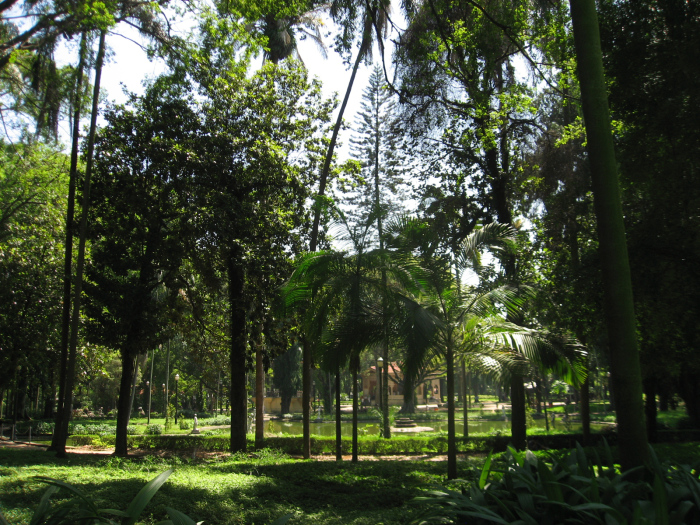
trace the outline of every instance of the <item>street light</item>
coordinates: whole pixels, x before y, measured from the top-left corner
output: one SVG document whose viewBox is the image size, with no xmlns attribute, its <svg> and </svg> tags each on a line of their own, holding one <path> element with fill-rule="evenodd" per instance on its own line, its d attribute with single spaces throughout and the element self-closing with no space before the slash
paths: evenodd
<svg viewBox="0 0 700 525">
<path fill-rule="evenodd" d="M 384 361 L 381 356 L 376 360 L 377 366 L 377 390 L 378 388 L 377 397 L 377 406 L 381 409 L 383 403 L 383 399 L 382 392 L 383 394 L 382 385 L 382 370 Z"/>
<path fill-rule="evenodd" d="M 148 398 L 147 411 L 147 424 L 150 425 L 151 402 L 151 396 L 150 381 L 147 381 Z"/>
<path fill-rule="evenodd" d="M 176 372 L 175 379 L 176 383 L 175 396 L 175 423 L 177 426 L 178 420 L 178 385 L 180 377 Z"/>
</svg>

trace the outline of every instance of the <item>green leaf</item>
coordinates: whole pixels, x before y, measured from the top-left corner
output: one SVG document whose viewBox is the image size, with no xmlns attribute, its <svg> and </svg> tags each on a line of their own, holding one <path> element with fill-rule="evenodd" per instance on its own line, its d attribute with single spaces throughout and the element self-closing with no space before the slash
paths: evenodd
<svg viewBox="0 0 700 525">
<path fill-rule="evenodd" d="M 490 469 L 492 458 L 492 452 L 489 453 L 482 469 L 478 483 L 479 489 L 483 490 L 485 487 L 490 473 Z"/>
<path fill-rule="evenodd" d="M 49 507 L 50 501 L 50 497 L 55 493 L 59 491 L 59 487 L 55 486 L 50 486 L 45 492 L 42 497 L 40 501 L 39 505 L 35 511 L 30 522 L 30 525 L 36 525 L 44 521 L 46 513 Z M 1 523 L 7 523 L 5 522 L 0 522 Z"/>
<path fill-rule="evenodd" d="M 195 521 L 185 514 L 171 507 L 165 506 L 166 510 L 170 518 L 169 522 L 173 525 L 197 525 Z"/>
<path fill-rule="evenodd" d="M 129 518 L 128 520 L 124 522 L 124 525 L 133 525 L 138 517 L 149 502 L 162 485 L 172 473 L 174 469 L 168 469 L 152 480 L 142 488 L 130 504 L 126 512 Z"/>
<path fill-rule="evenodd" d="M 655 512 L 655 521 L 656 525 L 669 525 L 668 516 L 668 507 L 666 487 L 663 480 L 660 476 L 655 475 L 653 487 L 653 497 Z"/>
</svg>

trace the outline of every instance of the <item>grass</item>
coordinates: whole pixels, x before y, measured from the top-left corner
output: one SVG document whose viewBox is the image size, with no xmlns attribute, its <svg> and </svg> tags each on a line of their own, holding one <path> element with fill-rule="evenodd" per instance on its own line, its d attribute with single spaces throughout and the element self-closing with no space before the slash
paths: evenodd
<svg viewBox="0 0 700 525">
<path fill-rule="evenodd" d="M 169 505 L 207 524 L 270 523 L 276 518 L 292 512 L 295 516 L 292 524 L 331 523 L 368 524 L 392 524 L 405 523 L 413 517 L 416 509 L 405 504 L 418 494 L 420 489 L 444 482 L 445 464 L 441 462 L 364 461 L 359 464 L 296 460 L 268 451 L 255 458 L 244 456 L 230 456 L 198 461 L 176 458 L 167 459 L 152 457 L 123 459 L 112 457 L 71 454 L 68 459 L 60 460 L 41 450 L 0 449 L 0 507 L 12 524 L 28 523 L 32 512 L 46 486 L 33 480 L 34 476 L 49 476 L 78 486 L 95 497 L 104 506 L 123 509 L 143 485 L 157 474 L 174 465 L 176 470 L 145 511 L 153 514 L 146 520 L 152 524 L 165 516 L 164 506 Z"/>
<path fill-rule="evenodd" d="M 198 521 L 204 520 L 206 524 L 267 524 L 288 513 L 295 515 L 289 525 L 316 524 L 388 525 L 409 523 L 421 510 L 408 503 L 423 490 L 439 485 L 446 486 L 446 463 L 442 461 L 410 461 L 380 460 L 357 463 L 292 459 L 277 452 L 265 450 L 253 455 L 220 455 L 196 460 L 180 457 L 165 458 L 153 456 L 122 458 L 84 454 L 70 454 L 68 458 L 60 460 L 42 450 L 0 448 L 0 508 L 11 524 L 26 524 L 47 486 L 36 481 L 34 476 L 48 476 L 76 485 L 89 494 L 103 507 L 124 508 L 143 485 L 162 471 L 174 466 L 175 471 L 147 508 L 143 516 L 146 523 L 155 523 L 165 517 L 165 506 L 173 506 Z M 695 462 L 700 455 L 700 442 L 654 446 L 661 461 L 668 459 L 681 463 Z M 459 476 L 468 483 L 475 480 L 484 457 L 459 460 Z"/>
</svg>

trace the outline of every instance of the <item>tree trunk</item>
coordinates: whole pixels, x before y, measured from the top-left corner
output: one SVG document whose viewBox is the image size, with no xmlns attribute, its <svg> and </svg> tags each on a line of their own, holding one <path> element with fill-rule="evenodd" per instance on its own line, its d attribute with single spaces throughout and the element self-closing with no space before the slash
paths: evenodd
<svg viewBox="0 0 700 525">
<path fill-rule="evenodd" d="M 304 339 L 303 352 L 302 383 L 303 391 L 302 395 L 303 415 L 303 459 L 310 459 L 310 396 L 312 368 L 312 360 L 310 344 Z M 360 51 L 356 59 L 341 108 L 337 118 L 320 177 L 318 194 L 319 200 L 324 196 L 334 150 L 344 114 L 359 66 L 362 61 L 363 56 Z M 315 252 L 317 248 L 321 213 L 322 209 L 319 201 L 315 207 L 309 247 L 309 252 Z"/>
<path fill-rule="evenodd" d="M 255 448 L 259 450 L 265 446 L 265 371 L 263 367 L 262 341 L 260 341 L 261 333 L 258 333 L 258 339 L 255 343 Z"/>
<path fill-rule="evenodd" d="M 609 339 L 611 376 L 615 393 L 621 467 L 626 470 L 643 465 L 649 457 L 648 444 L 644 425 L 641 370 L 636 337 L 636 325 L 629 264 L 619 189 L 616 162 L 612 138 L 596 9 L 594 0 L 570 0 L 578 70 L 590 163 L 603 277 L 607 329 Z"/>
<path fill-rule="evenodd" d="M 338 365 L 336 370 L 335 379 L 335 390 L 336 412 L 335 419 L 336 417 L 336 461 L 342 461 L 342 448 L 341 411 L 341 395 L 340 366 Z"/>
<path fill-rule="evenodd" d="M 656 381 L 652 378 L 648 378 L 643 381 L 643 385 L 645 397 L 645 410 L 647 434 L 647 438 L 650 443 L 655 443 L 658 441 L 657 426 L 656 392 Z"/>
<path fill-rule="evenodd" d="M 241 265 L 242 263 L 235 250 L 229 257 L 228 266 L 231 339 L 230 343 L 231 403 L 231 420 L 230 449 L 232 453 L 245 451 L 247 447 L 246 437 L 247 427 L 246 361 L 246 343 L 247 339 L 246 326 L 246 310 L 244 304 L 245 273 Z"/>
<path fill-rule="evenodd" d="M 583 443 L 584 447 L 590 444 L 590 375 L 588 374 L 580 389 L 580 414 L 582 425 Z"/>
<path fill-rule="evenodd" d="M 461 388 L 462 392 L 463 414 L 464 427 L 463 428 L 463 435 L 466 439 L 469 435 L 468 417 L 467 386 L 467 378 L 465 360 L 461 358 Z"/>
<path fill-rule="evenodd" d="M 256 343 L 256 417 L 255 440 L 255 445 L 256 449 L 262 449 L 264 446 L 264 373 L 263 364 L 262 345 L 259 339 Z M 258 334 L 259 338 L 262 334 Z"/>
<path fill-rule="evenodd" d="M 352 462 L 354 463 L 358 462 L 358 415 L 359 405 L 358 394 L 359 396 L 358 387 L 358 366 L 352 366 L 353 388 L 353 404 L 352 427 Z"/>
<path fill-rule="evenodd" d="M 311 384 L 312 356 L 310 343 L 304 337 L 303 342 L 302 373 L 302 408 L 303 430 L 303 459 L 310 459 L 310 415 L 311 393 Z"/>
<path fill-rule="evenodd" d="M 129 344 L 127 343 L 122 351 L 122 376 L 121 376 L 117 410 L 117 422 L 114 456 L 126 457 L 128 453 L 126 429 L 128 425 L 131 405 L 130 405 L 132 385 L 132 379 L 135 373 L 136 363 L 136 356 L 132 355 L 128 352 Z"/>
<path fill-rule="evenodd" d="M 446 352 L 446 372 L 447 394 L 448 424 L 448 452 L 447 456 L 448 468 L 448 479 L 457 479 L 457 469 L 456 458 L 457 454 L 456 443 L 455 416 L 455 403 L 454 399 L 455 389 L 454 354 L 451 345 L 448 345 Z"/>
<path fill-rule="evenodd" d="M 71 324 L 70 319 L 72 280 L 73 237 L 75 206 L 75 196 L 77 181 L 77 170 L 79 147 L 80 120 L 82 104 L 83 76 L 85 65 L 85 56 L 87 52 L 87 32 L 82 33 L 80 45 L 79 60 L 76 73 L 76 84 L 75 89 L 71 153 L 69 180 L 69 191 L 67 203 L 66 224 L 66 236 L 64 262 L 64 282 L 61 333 L 61 357 L 59 371 L 59 388 L 57 418 L 54 427 L 60 431 L 53 433 L 51 446 L 47 449 L 53 451 L 57 450 L 57 444 L 63 439 L 60 432 L 62 427 L 63 407 L 67 395 L 66 388 L 66 381 L 68 362 L 68 350 Z"/>
<path fill-rule="evenodd" d="M 514 374 L 511 378 L 511 432 L 514 448 L 517 450 L 522 450 L 527 446 L 526 424 L 525 401 L 525 392 L 522 375 Z"/>
<path fill-rule="evenodd" d="M 78 254 L 73 311 L 71 323 L 68 357 L 66 369 L 65 386 L 61 409 L 58 416 L 51 448 L 56 451 L 57 457 L 65 457 L 66 452 L 65 448 L 68 435 L 68 426 L 71 416 L 73 391 L 75 380 L 75 370 L 77 355 L 77 345 L 84 264 L 87 229 L 87 219 L 90 201 L 90 183 L 93 161 L 96 124 L 99 100 L 101 76 L 105 51 L 105 41 L 106 31 L 101 31 L 97 59 L 95 67 L 95 78 L 93 91 L 92 110 L 85 175 L 83 183 L 83 195 Z"/>
</svg>

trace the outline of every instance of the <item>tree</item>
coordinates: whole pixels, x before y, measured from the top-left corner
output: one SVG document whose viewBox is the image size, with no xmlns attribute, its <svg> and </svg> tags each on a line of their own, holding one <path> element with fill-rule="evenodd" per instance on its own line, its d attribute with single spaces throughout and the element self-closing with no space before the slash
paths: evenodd
<svg viewBox="0 0 700 525">
<path fill-rule="evenodd" d="M 426 312 L 420 309 L 415 297 L 420 291 L 419 277 L 414 273 L 420 269 L 413 258 L 401 252 L 392 253 L 374 246 L 369 235 L 369 225 L 373 224 L 375 218 L 370 214 L 369 224 L 349 226 L 342 213 L 338 212 L 345 234 L 338 239 L 350 245 L 349 251 L 330 251 L 308 254 L 300 260 L 284 291 L 286 306 L 302 310 L 309 347 L 315 350 L 316 357 L 324 369 L 334 371 L 337 375 L 340 368 L 349 364 L 353 385 L 353 460 L 357 459 L 357 423 L 358 397 L 356 381 L 360 365 L 362 352 L 369 348 L 380 348 L 387 344 L 387 333 L 389 337 L 388 345 L 412 349 L 425 348 L 431 340 L 433 324 L 425 321 Z M 385 420 L 383 428 L 389 425 Z M 387 327 L 386 318 L 391 322 Z"/>
<path fill-rule="evenodd" d="M 371 55 L 373 38 L 375 34 L 379 39 L 386 27 L 388 16 L 389 4 L 384 0 L 379 0 L 370 4 L 366 2 L 358 14 L 357 5 L 353 0 L 341 0 L 332 4 L 330 12 L 333 19 L 337 21 L 342 21 L 343 33 L 339 40 L 339 47 L 341 51 L 349 51 L 355 38 L 355 32 L 360 31 L 360 41 L 359 46 L 346 92 L 335 123 L 320 175 L 317 196 L 318 201 L 314 210 L 313 219 L 309 243 L 309 252 L 315 252 L 317 248 L 322 209 L 321 202 L 325 196 L 327 183 L 334 151 L 345 110 L 360 64 Z M 305 343 L 304 348 L 303 392 L 303 453 L 305 458 L 310 458 L 310 431 L 309 427 L 310 415 L 309 411 L 311 384 L 311 355 L 310 350 Z"/>
<path fill-rule="evenodd" d="M 595 2 L 587 0 L 571 0 L 570 4 L 575 38 L 578 76 L 581 87 L 582 101 L 587 137 L 597 221 L 605 295 L 606 321 L 611 351 L 611 374 L 616 396 L 616 410 L 618 422 L 622 468 L 626 470 L 643 465 L 649 453 L 644 425 L 642 402 L 642 386 L 630 272 L 618 182 L 617 169 L 611 131 Z"/>
<path fill-rule="evenodd" d="M 0 143 L 0 349 L 0 366 L 4 372 L 0 377 L 0 391 L 5 392 L 14 384 L 14 391 L 25 390 L 30 383 L 34 392 L 40 383 L 47 403 L 46 409 L 50 418 L 53 408 L 53 391 L 56 379 L 54 372 L 58 359 L 55 350 L 60 323 L 57 313 L 61 302 L 61 254 L 63 247 L 61 228 L 61 218 L 65 212 L 64 196 L 67 188 L 65 172 L 67 158 L 53 147 L 34 142 L 11 145 Z M 24 415 L 22 395 L 18 405 L 12 407 L 14 414 Z"/>
<path fill-rule="evenodd" d="M 177 79 L 160 77 L 141 99 L 132 98 L 133 109 L 120 108 L 104 115 L 108 126 L 97 137 L 97 159 L 92 189 L 93 201 L 90 232 L 92 261 L 88 271 L 89 283 L 85 289 L 90 297 L 89 313 L 95 328 L 94 335 L 101 343 L 119 349 L 122 361 L 122 377 L 120 386 L 115 454 L 126 455 L 126 429 L 132 409 L 130 405 L 136 358 L 161 341 L 167 324 L 165 309 L 171 309 L 178 298 L 181 279 L 179 270 L 184 256 L 183 240 L 188 232 L 184 192 L 193 171 L 192 152 L 200 127 L 199 119 L 192 109 L 186 93 L 187 85 L 177 84 Z M 156 292 L 162 284 L 171 291 L 171 300 L 160 300 Z"/>
<path fill-rule="evenodd" d="M 604 66 L 608 81 L 611 118 L 620 123 L 615 128 L 616 158 L 619 164 L 621 192 L 639 334 L 639 346 L 646 403 L 646 417 L 649 436 L 653 438 L 656 414 L 655 400 L 658 394 L 661 410 L 666 410 L 674 392 L 680 395 L 695 426 L 700 427 L 700 392 L 697 388 L 700 364 L 693 349 L 699 344 L 694 320 L 698 314 L 698 279 L 694 270 L 700 258 L 695 240 L 699 226 L 696 212 L 700 198 L 693 171 L 700 160 L 696 143 L 700 140 L 697 123 L 699 116 L 697 104 L 687 102 L 700 98 L 697 77 L 687 65 L 698 61 L 698 5 L 662 1 L 628 4 L 601 3 L 599 16 Z"/>
<path fill-rule="evenodd" d="M 360 164 L 359 180 L 348 187 L 343 188 L 342 202 L 349 207 L 346 213 L 350 222 L 357 224 L 366 224 L 370 214 L 374 214 L 377 222 L 377 232 L 380 223 L 390 216 L 404 213 L 401 205 L 405 198 L 404 190 L 406 183 L 401 176 L 402 172 L 398 143 L 394 97 L 385 84 L 381 67 L 376 64 L 363 93 L 361 108 L 357 115 L 350 142 L 352 155 Z"/>
<path fill-rule="evenodd" d="M 477 221 L 514 225 L 522 163 L 522 153 L 537 132 L 534 90 L 516 73 L 515 62 L 517 56 L 529 58 L 524 48 L 536 44 L 537 31 L 533 31 L 536 17 L 525 1 L 514 0 L 510 2 L 489 2 L 483 5 L 468 1 L 456 2 L 429 1 L 409 14 L 409 26 L 397 51 L 401 95 L 409 101 L 406 119 L 412 120 L 414 130 L 429 128 L 432 132 L 427 138 L 435 157 L 448 157 L 451 162 L 441 174 L 444 188 L 425 196 L 432 199 L 441 193 L 445 199 L 433 206 L 452 207 L 455 221 L 447 245 L 456 250 L 459 242 L 467 236 Z M 522 379 L 513 374 L 511 385 L 511 399 L 513 407 L 512 428 L 517 444 L 525 441 L 525 396 Z M 503 281 L 513 284 L 521 279 L 513 252 L 501 255 Z"/>
</svg>

